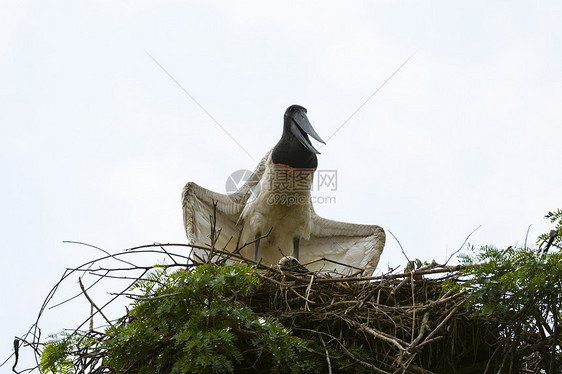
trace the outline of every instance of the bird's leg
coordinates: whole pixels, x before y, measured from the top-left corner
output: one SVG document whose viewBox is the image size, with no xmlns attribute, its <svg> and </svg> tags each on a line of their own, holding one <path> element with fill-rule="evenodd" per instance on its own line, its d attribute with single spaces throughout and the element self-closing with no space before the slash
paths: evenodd
<svg viewBox="0 0 562 374">
<path fill-rule="evenodd" d="M 299 238 L 297 237 L 296 236 L 293 240 L 294 248 L 293 256 L 298 260 L 299 258 Z"/>
<path fill-rule="evenodd" d="M 258 259 L 258 253 L 260 240 L 258 239 L 261 235 L 262 234 L 258 232 L 257 234 L 256 232 L 255 238 L 256 240 L 254 244 L 254 261 L 257 261 Z"/>
</svg>

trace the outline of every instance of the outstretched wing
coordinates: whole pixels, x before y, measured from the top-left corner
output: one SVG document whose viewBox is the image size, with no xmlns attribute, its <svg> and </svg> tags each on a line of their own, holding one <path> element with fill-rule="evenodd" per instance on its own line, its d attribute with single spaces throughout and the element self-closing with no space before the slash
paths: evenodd
<svg viewBox="0 0 562 374">
<path fill-rule="evenodd" d="M 238 223 L 241 212 L 251 195 L 251 191 L 259 182 L 265 170 L 265 162 L 271 151 L 269 151 L 262 159 L 256 168 L 252 176 L 234 193 L 230 195 L 217 193 L 204 188 L 193 182 L 188 182 L 183 189 L 182 194 L 183 222 L 189 244 L 200 246 L 210 246 L 211 220 L 214 214 L 214 206 L 216 202 L 216 229 L 221 231 L 214 246 L 219 249 L 234 250 L 242 227 Z M 204 259 L 204 251 L 196 251 L 197 254 Z"/>
<path fill-rule="evenodd" d="M 381 227 L 374 225 L 365 225 L 340 222 L 320 217 L 313 210 L 310 240 L 302 240 L 300 244 L 300 261 L 313 271 L 334 271 L 340 274 L 350 275 L 364 269 L 364 274 L 370 276 L 376 268 L 385 244 L 385 232 Z M 330 261 L 318 261 L 323 258 Z"/>
<path fill-rule="evenodd" d="M 227 195 L 214 192 L 204 188 L 192 182 L 188 182 L 185 186 L 182 193 L 183 213 L 184 226 L 189 244 L 200 246 L 211 246 L 211 222 L 214 212 L 214 203 L 216 203 L 216 229 L 220 231 L 215 247 L 221 249 L 227 247 L 233 240 L 235 244 L 239 229 L 237 223 L 238 217 L 243 207 Z M 204 251 L 194 251 L 201 257 L 203 257 Z"/>
</svg>

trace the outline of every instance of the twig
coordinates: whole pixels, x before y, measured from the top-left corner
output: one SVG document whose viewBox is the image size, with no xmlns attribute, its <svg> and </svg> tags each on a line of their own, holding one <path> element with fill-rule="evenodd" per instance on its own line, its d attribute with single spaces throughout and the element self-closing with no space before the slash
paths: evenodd
<svg viewBox="0 0 562 374">
<path fill-rule="evenodd" d="M 249 242 L 245 243 L 240 248 L 236 248 L 233 252 L 226 252 L 228 253 L 232 253 L 230 254 L 235 255 L 239 254 L 240 251 L 246 247 L 253 244 L 258 241 L 268 237 L 270 235 L 273 228 L 272 226 L 267 233 L 267 234 L 260 236 Z"/>
<path fill-rule="evenodd" d="M 418 335 L 411 343 L 406 349 L 407 351 L 412 352 L 413 352 L 419 342 L 420 342 L 424 335 L 426 330 L 429 328 L 428 325 L 430 314 L 429 312 L 425 312 L 422 321 L 418 334 Z"/>
<path fill-rule="evenodd" d="M 313 273 L 310 277 L 310 282 L 306 290 L 305 296 L 306 300 L 305 306 L 305 310 L 310 311 L 309 307 L 308 305 L 310 300 L 309 299 L 311 289 L 313 284 L 314 279 L 314 275 Z"/>
<path fill-rule="evenodd" d="M 14 349 L 15 361 L 12 367 L 12 371 L 15 373 L 17 373 L 16 371 L 16 367 L 18 363 L 19 359 L 19 352 L 20 342 L 18 338 L 15 338 L 13 342 Z"/>
<path fill-rule="evenodd" d="M 82 294 L 81 292 L 79 293 L 52 306 L 51 306 L 48 308 L 49 310 L 55 308 L 68 302 L 80 296 Z M 85 290 L 88 290 L 94 286 L 104 278 L 109 272 L 107 271 L 105 275 L 100 276 L 101 277 L 92 284 Z M 100 275 L 96 274 L 97 275 L 99 276 Z"/>
<path fill-rule="evenodd" d="M 412 308 L 412 326 L 411 331 L 412 329 L 411 336 L 411 341 L 413 344 L 414 338 L 415 327 L 416 315 L 416 308 Z M 412 301 L 412 305 L 415 305 L 415 301 L 414 282 L 413 273 L 411 273 L 411 289 Z M 425 316 L 424 314 L 424 318 L 425 318 L 427 314 L 428 317 L 428 315 L 427 311 Z"/>
<path fill-rule="evenodd" d="M 377 276 L 367 277 L 352 277 L 330 278 L 318 278 L 317 282 L 321 283 L 344 282 L 360 282 L 378 280 L 386 279 L 389 280 L 393 279 L 402 278 L 406 276 L 410 276 L 411 272 L 395 274 Z M 457 271 L 461 268 L 460 264 L 455 266 L 444 266 L 437 269 L 433 269 L 425 271 L 415 271 L 413 276 L 420 275 L 425 275 L 443 273 L 453 272 Z"/>
<path fill-rule="evenodd" d="M 323 262 L 322 261 L 328 262 L 339 265 L 358 270 L 362 270 L 363 271 L 364 269 L 354 266 L 340 262 L 330 259 L 323 257 L 318 259 L 304 263 L 301 265 L 305 266 L 319 262 Z"/>
<path fill-rule="evenodd" d="M 90 307 L 90 319 L 89 330 L 91 333 L 94 329 L 94 306 L 91 302 Z"/>
<path fill-rule="evenodd" d="M 358 329 L 367 333 L 377 338 L 387 342 L 393 345 L 398 348 L 400 352 L 404 350 L 407 344 L 401 340 L 395 337 L 390 336 L 387 334 L 376 330 L 365 325 L 352 320 L 346 319 L 346 322 L 353 326 L 357 327 Z"/>
<path fill-rule="evenodd" d="M 153 296 L 145 298 L 137 298 L 134 300 L 143 301 L 152 301 L 166 298 L 171 297 L 177 296 L 183 294 L 180 292 L 175 293 L 163 294 L 161 295 Z"/>
<path fill-rule="evenodd" d="M 80 287 L 84 295 L 93 307 L 100 313 L 107 323 L 111 326 L 113 326 L 109 319 L 108 319 L 102 311 L 94 302 L 87 293 L 85 288 L 80 277 L 78 278 Z M 90 321 L 94 320 L 93 319 L 93 313 L 92 313 Z"/>
<path fill-rule="evenodd" d="M 467 236 L 459 249 L 451 254 L 445 263 L 445 266 L 450 261 L 452 257 L 462 250 L 462 249 L 472 234 L 478 230 L 482 225 L 480 225 L 477 227 Z"/>
<path fill-rule="evenodd" d="M 408 263 L 410 263 L 410 261 L 403 248 L 401 244 L 395 235 L 389 230 L 387 230 L 393 237 L 397 242 L 400 248 Z"/>
<path fill-rule="evenodd" d="M 329 352 L 327 348 L 327 346 L 323 339 L 322 334 L 318 333 L 318 335 L 323 346 L 325 351 L 327 364 L 328 366 L 328 373 L 331 374 L 332 374 L 332 370 L 330 357 Z"/>
<path fill-rule="evenodd" d="M 130 262 L 117 258 L 116 256 L 111 254 L 107 251 L 97 246 L 82 242 L 76 241 L 63 241 L 63 244 L 76 244 L 85 246 L 96 249 L 117 260 L 118 261 L 123 262 L 132 266 L 134 266 L 135 265 Z"/>
<path fill-rule="evenodd" d="M 554 240 L 558 234 L 558 231 L 556 230 L 551 230 L 549 234 L 549 239 L 547 244 L 544 250 L 543 249 L 543 253 L 547 253 L 551 245 L 553 244 Z"/>
<path fill-rule="evenodd" d="M 419 346 L 420 347 L 424 345 L 424 343 L 428 342 L 439 330 L 454 314 L 464 303 L 465 302 L 461 302 L 456 305 L 440 323 L 433 330 Z"/>
<path fill-rule="evenodd" d="M 524 243 L 524 249 L 528 248 L 527 247 L 527 241 L 530 229 L 532 225 L 533 224 L 530 224 L 527 229 Z"/>
</svg>

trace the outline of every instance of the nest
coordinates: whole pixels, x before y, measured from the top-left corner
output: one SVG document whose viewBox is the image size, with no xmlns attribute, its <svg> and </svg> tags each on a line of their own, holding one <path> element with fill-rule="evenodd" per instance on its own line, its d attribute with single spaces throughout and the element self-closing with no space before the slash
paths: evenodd
<svg viewBox="0 0 562 374">
<path fill-rule="evenodd" d="M 273 316 L 292 329 L 295 335 L 308 339 L 316 338 L 325 346 L 343 354 L 359 365 L 376 373 L 478 373 L 489 372 L 498 366 L 498 360 L 494 358 L 494 353 L 498 348 L 499 330 L 483 320 L 470 317 L 471 311 L 463 307 L 467 296 L 452 289 L 447 290 L 442 286 L 445 280 L 455 281 L 460 277 L 459 266 L 446 266 L 433 263 L 411 272 L 398 274 L 388 274 L 376 277 L 324 277 L 315 274 L 301 275 L 271 269 L 261 274 L 262 288 L 244 302 L 254 310 L 268 316 Z M 328 367 L 332 367 L 331 359 L 326 349 L 326 360 Z"/>
<path fill-rule="evenodd" d="M 255 263 L 236 254 L 210 249 L 205 263 L 243 262 L 257 267 L 261 286 L 249 296 L 235 296 L 236 301 L 246 305 L 259 315 L 276 318 L 295 335 L 320 347 L 316 354 L 322 356 L 325 363 L 324 372 L 356 372 L 360 370 L 377 373 L 460 373 L 540 372 L 541 364 L 548 355 L 548 348 L 533 346 L 538 340 L 531 336 L 515 339 L 505 333 L 504 320 L 472 316 L 473 310 L 467 307 L 468 295 L 444 284 L 463 282 L 459 266 L 440 265 L 434 262 L 409 272 L 399 273 L 394 272 L 372 277 L 357 276 L 345 277 L 324 273 L 299 273 Z M 131 258 L 141 252 L 160 253 L 171 259 L 170 267 L 189 268 L 196 267 L 203 260 L 185 255 L 185 245 L 169 245 L 155 244 L 130 249 L 114 255 L 109 255 L 67 271 L 45 302 L 37 321 L 30 331 L 31 341 L 28 336 L 18 338 L 20 342 L 32 348 L 38 356 L 41 349 L 38 321 L 60 284 L 72 273 L 92 274 L 100 278 L 111 278 L 133 283 L 144 277 L 154 266 L 135 265 Z M 103 335 L 93 329 L 92 317 L 97 314 L 110 323 L 103 311 L 115 298 L 99 308 L 80 282 L 84 295 L 92 307 L 89 331 L 79 330 L 85 323 L 76 329 L 95 339 L 102 339 Z M 84 368 L 93 368 L 104 358 L 87 350 L 83 352 L 75 352 Z M 102 266 L 95 270 L 92 265 L 103 260 L 120 261 L 112 267 Z M 349 363 L 347 368 L 336 367 L 335 362 L 343 358 Z M 131 297 L 125 291 L 111 295 Z M 181 247 L 181 252 L 174 253 L 172 247 Z M 141 271 L 140 275 L 131 275 L 133 271 Z M 133 267 L 122 267 L 124 261 Z"/>
</svg>

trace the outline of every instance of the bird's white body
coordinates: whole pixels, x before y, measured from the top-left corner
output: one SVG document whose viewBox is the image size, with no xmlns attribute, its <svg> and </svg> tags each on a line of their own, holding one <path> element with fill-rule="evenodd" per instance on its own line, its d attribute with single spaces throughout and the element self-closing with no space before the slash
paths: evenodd
<svg viewBox="0 0 562 374">
<path fill-rule="evenodd" d="M 286 166 L 273 164 L 270 152 L 265 162 L 265 171 L 261 179 L 258 192 L 254 199 L 246 204 L 240 217 L 244 225 L 242 237 L 243 242 L 251 242 L 256 236 L 270 234 L 265 238 L 260 240 L 259 255 L 265 263 L 276 263 L 282 256 L 293 255 L 293 239 L 306 240 L 310 239 L 312 220 L 312 207 L 310 196 L 313 177 L 313 170 L 296 170 Z M 244 251 L 249 252 L 250 248 Z"/>
</svg>

